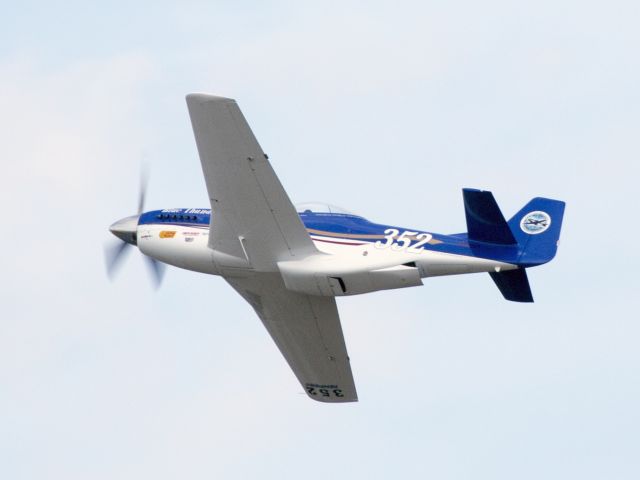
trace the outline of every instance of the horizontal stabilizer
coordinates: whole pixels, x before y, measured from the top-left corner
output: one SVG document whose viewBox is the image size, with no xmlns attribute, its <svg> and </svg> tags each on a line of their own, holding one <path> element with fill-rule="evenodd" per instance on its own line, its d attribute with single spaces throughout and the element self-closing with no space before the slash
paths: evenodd
<svg viewBox="0 0 640 480">
<path fill-rule="evenodd" d="M 500 272 L 490 272 L 491 277 L 503 295 L 505 299 L 517 302 L 533 302 L 533 296 L 529 284 L 527 274 L 525 269 L 516 269 Z"/>
<path fill-rule="evenodd" d="M 511 230 L 497 204 L 491 192 L 465 188 L 463 194 L 465 211 L 469 240 L 473 241 L 505 245 L 513 245 L 517 243 L 515 238 Z"/>
</svg>

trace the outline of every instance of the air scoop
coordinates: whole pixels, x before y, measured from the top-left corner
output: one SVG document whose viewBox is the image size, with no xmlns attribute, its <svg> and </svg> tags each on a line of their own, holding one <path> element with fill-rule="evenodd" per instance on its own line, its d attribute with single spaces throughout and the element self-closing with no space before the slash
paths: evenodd
<svg viewBox="0 0 640 480">
<path fill-rule="evenodd" d="M 139 215 L 134 215 L 122 219 L 112 224 L 109 228 L 110 232 L 120 239 L 129 244 L 133 245 L 137 245 L 137 230 Z"/>
</svg>

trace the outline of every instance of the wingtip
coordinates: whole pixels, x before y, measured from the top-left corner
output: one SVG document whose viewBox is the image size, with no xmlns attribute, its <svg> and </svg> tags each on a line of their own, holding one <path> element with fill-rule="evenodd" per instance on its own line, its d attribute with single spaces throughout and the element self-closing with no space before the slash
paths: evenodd
<svg viewBox="0 0 640 480">
<path fill-rule="evenodd" d="M 358 398 L 356 397 L 330 398 L 314 396 L 307 394 L 308 397 L 313 400 L 320 403 L 336 404 L 337 403 L 354 403 L 358 402 Z"/>
<path fill-rule="evenodd" d="M 202 92 L 194 92 L 186 95 L 186 99 L 187 103 L 192 103 L 219 102 L 235 102 L 235 100 L 231 98 L 220 96 Z"/>
</svg>

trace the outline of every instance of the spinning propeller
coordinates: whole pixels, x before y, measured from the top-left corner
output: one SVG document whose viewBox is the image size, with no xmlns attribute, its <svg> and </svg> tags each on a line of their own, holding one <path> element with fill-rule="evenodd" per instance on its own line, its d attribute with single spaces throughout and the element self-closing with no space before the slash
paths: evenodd
<svg viewBox="0 0 640 480">
<path fill-rule="evenodd" d="M 145 202 L 148 179 L 148 175 L 145 169 L 141 175 L 138 202 L 138 209 L 136 215 L 124 218 L 116 222 L 109 227 L 110 232 L 122 241 L 105 247 L 105 257 L 108 277 L 112 280 L 122 264 L 123 260 L 130 250 L 130 246 L 137 246 L 137 229 L 139 217 L 143 212 Z M 164 264 L 148 256 L 144 255 L 145 260 L 150 272 L 155 289 L 159 287 L 163 279 L 165 268 Z"/>
</svg>

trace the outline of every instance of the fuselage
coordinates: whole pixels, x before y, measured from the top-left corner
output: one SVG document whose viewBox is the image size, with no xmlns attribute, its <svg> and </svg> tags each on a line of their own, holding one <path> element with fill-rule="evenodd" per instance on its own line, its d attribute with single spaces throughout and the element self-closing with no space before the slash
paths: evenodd
<svg viewBox="0 0 640 480">
<path fill-rule="evenodd" d="M 406 265 L 417 269 L 421 278 L 433 276 L 481 272 L 490 272 L 514 269 L 518 254 L 517 249 L 501 246 L 477 246 L 468 241 L 466 234 L 444 235 L 421 230 L 374 223 L 360 216 L 344 213 L 308 211 L 299 212 L 300 218 L 318 250 L 331 256 L 331 268 L 337 272 L 348 269 L 382 269 L 396 265 Z M 215 217 L 211 223 L 211 209 L 185 208 L 148 211 L 138 218 L 136 233 L 138 247 L 143 253 L 160 261 L 181 268 L 208 274 L 220 274 L 209 244 L 210 226 L 215 229 Z"/>
</svg>

